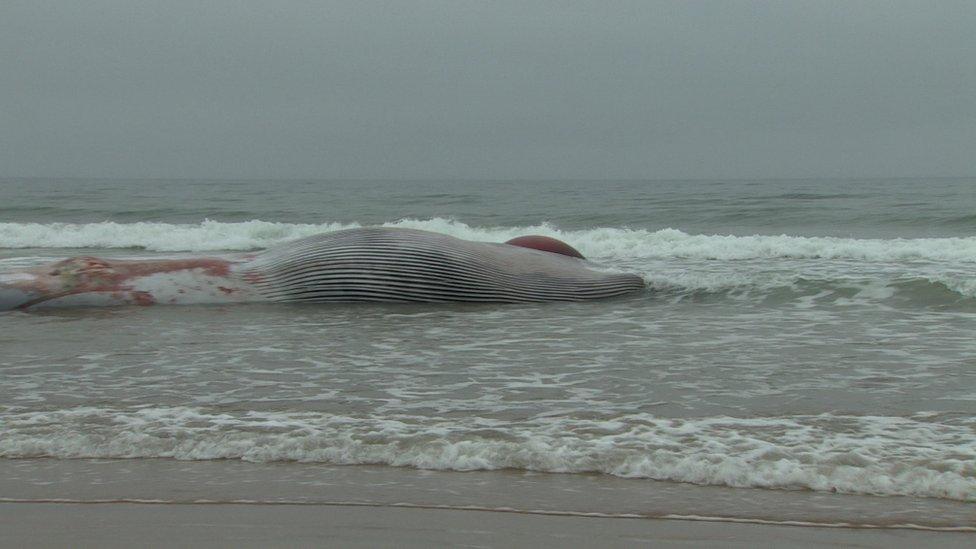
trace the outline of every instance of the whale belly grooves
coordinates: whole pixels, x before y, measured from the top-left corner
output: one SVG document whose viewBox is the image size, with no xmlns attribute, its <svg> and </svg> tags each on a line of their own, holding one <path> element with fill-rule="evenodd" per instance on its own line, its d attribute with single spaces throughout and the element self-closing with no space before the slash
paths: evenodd
<svg viewBox="0 0 976 549">
<path fill-rule="evenodd" d="M 353 301 L 414 302 L 512 302 L 573 301 L 613 297 L 643 289 L 643 279 L 636 275 L 600 272 L 589 268 L 583 260 L 554 253 L 505 244 L 472 242 L 441 234 L 412 229 L 366 228 L 314 235 L 263 253 L 242 267 L 244 276 L 265 299 L 281 302 L 330 302 Z"/>
</svg>

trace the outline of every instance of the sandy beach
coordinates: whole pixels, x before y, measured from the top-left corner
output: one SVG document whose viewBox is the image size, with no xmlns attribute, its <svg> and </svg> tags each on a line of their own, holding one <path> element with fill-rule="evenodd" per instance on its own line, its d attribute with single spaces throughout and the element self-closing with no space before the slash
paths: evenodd
<svg viewBox="0 0 976 549">
<path fill-rule="evenodd" d="M 806 527 L 672 520 L 556 516 L 464 510 L 417 509 L 389 507 L 210 504 L 149 504 L 127 503 L 87 504 L 45 503 L 0 503 L 0 547 L 129 547 L 142 545 L 196 547 L 283 547 L 306 546 L 363 547 L 419 547 L 442 546 L 487 547 L 629 547 L 640 546 L 671 547 L 916 547 L 920 546 L 971 547 L 975 534 L 903 530 Z"/>
</svg>

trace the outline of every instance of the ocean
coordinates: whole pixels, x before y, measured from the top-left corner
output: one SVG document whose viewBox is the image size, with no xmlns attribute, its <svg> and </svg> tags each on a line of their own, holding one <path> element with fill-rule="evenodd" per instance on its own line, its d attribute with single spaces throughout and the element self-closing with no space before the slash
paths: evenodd
<svg viewBox="0 0 976 549">
<path fill-rule="evenodd" d="M 976 528 L 976 179 L 688 181 L 225 181 L 0 179 L 0 273 L 77 255 L 135 258 L 219 256 L 261 249 L 314 233 L 371 225 L 420 228 L 472 240 L 498 242 L 529 233 L 562 239 L 602 266 L 643 275 L 648 287 L 643 293 L 605 301 L 519 305 L 398 305 L 390 304 L 165 306 L 0 313 L 0 501 L 128 501 L 386 505 L 507 510 L 536 513 L 961 530 Z"/>
</svg>

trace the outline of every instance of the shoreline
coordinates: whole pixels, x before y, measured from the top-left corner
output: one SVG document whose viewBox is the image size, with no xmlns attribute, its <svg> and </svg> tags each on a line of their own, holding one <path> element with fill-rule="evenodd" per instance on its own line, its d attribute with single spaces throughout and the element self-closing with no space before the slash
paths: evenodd
<svg viewBox="0 0 976 549">
<path fill-rule="evenodd" d="M 256 547 L 308 545 L 382 547 L 476 546 L 601 547 L 659 546 L 734 547 L 780 546 L 803 547 L 859 546 L 885 548 L 910 548 L 924 544 L 945 547 L 970 547 L 976 537 L 966 533 L 811 527 L 658 519 L 635 519 L 507 513 L 472 510 L 335 505 L 327 507 L 310 505 L 105 503 L 99 505 L 71 503 L 0 503 L 0 546 L 81 546 L 122 547 L 148 543 L 167 546 Z"/>
<path fill-rule="evenodd" d="M 267 507 L 323 507 L 385 509 L 403 509 L 429 511 L 452 511 L 505 514 L 529 516 L 661 521 L 703 523 L 718 523 L 801 528 L 817 528 L 884 531 L 891 530 L 904 530 L 924 532 L 963 533 L 976 534 L 976 526 L 947 526 L 943 527 L 909 523 L 877 524 L 841 522 L 825 522 L 717 516 L 665 514 L 615 513 L 497 507 L 470 505 L 449 505 L 406 503 L 388 503 L 345 501 L 314 501 L 206 500 L 176 501 L 152 499 L 123 498 L 119 499 L 87 500 L 62 498 L 32 499 L 0 498 L 0 505 L 15 504 L 98 506 L 126 505 L 167 506 L 184 507 L 188 506 Z"/>
<path fill-rule="evenodd" d="M 93 508 L 115 505 L 154 505 L 162 507 L 212 506 L 310 508 L 358 507 L 364 509 L 406 509 L 581 518 L 678 520 L 688 523 L 714 523 L 934 532 L 976 532 L 971 503 L 923 498 L 860 496 L 814 492 L 752 489 L 624 479 L 595 475 L 564 475 L 509 471 L 435 471 L 379 466 L 334 466 L 319 464 L 260 464 L 232 461 L 187 462 L 172 460 L 73 460 L 23 459 L 0 461 L 0 504 L 74 504 Z"/>
</svg>

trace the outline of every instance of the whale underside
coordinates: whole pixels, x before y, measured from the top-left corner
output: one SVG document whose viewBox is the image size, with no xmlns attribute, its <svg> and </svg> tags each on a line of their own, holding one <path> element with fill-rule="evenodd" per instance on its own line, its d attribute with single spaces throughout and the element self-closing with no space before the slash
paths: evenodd
<svg viewBox="0 0 976 549">
<path fill-rule="evenodd" d="M 428 231 L 394 228 L 360 228 L 310 236 L 257 254 L 228 258 L 193 258 L 169 260 L 124 261 L 85 257 L 72 258 L 24 272 L 0 274 L 0 310 L 74 306 L 265 302 L 314 303 L 370 301 L 377 302 L 461 302 L 506 303 L 584 300 L 610 298 L 643 289 L 645 281 L 638 275 L 601 271 L 566 244 L 546 237 L 522 237 L 505 244 L 468 241 Z"/>
<path fill-rule="evenodd" d="M 506 244 L 472 242 L 428 231 L 386 228 L 364 228 L 317 235 L 296 241 L 260 255 L 245 270 L 246 275 L 262 295 L 273 301 L 298 302 L 359 301 L 408 302 L 518 302 L 569 301 L 608 298 L 644 288 L 644 280 L 636 275 L 604 272 L 592 269 L 586 261 L 560 254 Z"/>
</svg>

